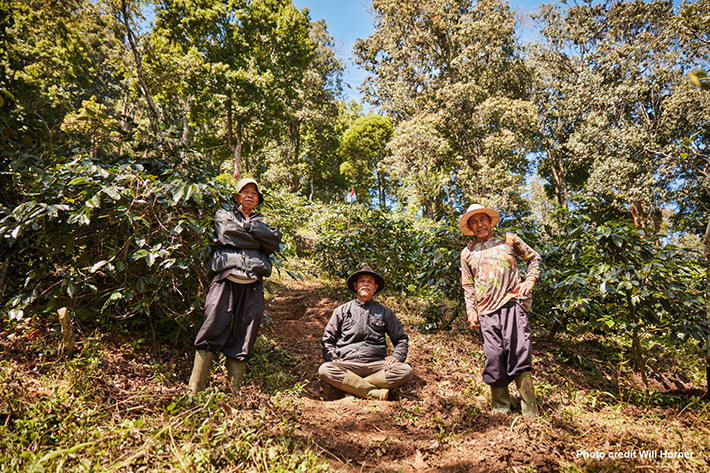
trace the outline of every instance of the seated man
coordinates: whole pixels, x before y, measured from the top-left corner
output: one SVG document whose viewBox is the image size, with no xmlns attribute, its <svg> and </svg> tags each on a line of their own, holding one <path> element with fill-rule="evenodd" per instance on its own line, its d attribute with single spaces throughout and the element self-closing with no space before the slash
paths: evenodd
<svg viewBox="0 0 710 473">
<path fill-rule="evenodd" d="M 347 286 L 356 293 L 356 299 L 346 303 L 335 309 L 325 329 L 322 341 L 323 356 L 326 361 L 319 367 L 319 374 L 322 380 L 343 391 L 360 397 L 384 400 L 388 398 L 390 388 L 395 388 L 405 384 L 411 379 L 413 373 L 411 367 L 404 363 L 408 350 L 408 337 L 404 332 L 403 327 L 390 309 L 371 299 L 386 286 L 383 277 L 367 266 L 347 278 Z M 394 348 L 392 355 L 387 356 L 387 344 L 385 335 L 389 336 Z"/>
</svg>

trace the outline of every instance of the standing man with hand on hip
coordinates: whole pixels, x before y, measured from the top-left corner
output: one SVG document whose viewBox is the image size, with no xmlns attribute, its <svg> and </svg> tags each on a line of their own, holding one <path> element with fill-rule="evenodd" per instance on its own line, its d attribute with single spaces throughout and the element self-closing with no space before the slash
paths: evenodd
<svg viewBox="0 0 710 473">
<path fill-rule="evenodd" d="M 537 417 L 537 405 L 531 372 L 532 362 L 532 348 L 530 328 L 526 312 L 531 302 L 531 291 L 540 276 L 541 256 L 515 234 L 509 233 L 496 233 L 492 231 L 500 218 L 498 211 L 473 203 L 459 219 L 459 229 L 465 235 L 475 236 L 475 241 L 470 243 L 461 253 L 461 270 L 468 320 L 472 329 L 480 328 L 485 359 L 483 381 L 491 386 L 493 413 L 510 413 L 509 384 L 514 380 L 521 397 L 522 414 L 527 418 Z M 524 282 L 520 281 L 517 258 L 521 258 L 529 264 Z"/>
<path fill-rule="evenodd" d="M 212 279 L 205 305 L 205 318 L 195 340 L 196 353 L 192 373 L 188 384 L 189 395 L 193 396 L 205 389 L 214 357 L 221 351 L 227 359 L 228 382 L 236 394 L 242 381 L 247 361 L 250 357 L 257 337 L 264 310 L 263 278 L 270 276 L 272 268 L 269 256 L 279 248 L 281 232 L 263 222 L 262 214 L 253 210 L 264 201 L 256 180 L 247 177 L 238 181 L 234 198 L 236 205 L 232 210 L 218 209 L 214 218 L 214 234 L 209 237 L 215 249 L 207 266 L 207 273 Z"/>
</svg>

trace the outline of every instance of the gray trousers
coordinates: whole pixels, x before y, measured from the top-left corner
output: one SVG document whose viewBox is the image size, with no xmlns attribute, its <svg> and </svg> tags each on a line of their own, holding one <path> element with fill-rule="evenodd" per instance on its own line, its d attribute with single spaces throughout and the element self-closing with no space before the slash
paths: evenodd
<svg viewBox="0 0 710 473">
<path fill-rule="evenodd" d="M 529 371 L 532 366 L 532 352 L 531 333 L 527 315 L 520 305 L 516 300 L 512 300 L 492 314 L 481 316 L 479 320 L 481 327 L 481 335 L 485 360 L 484 372 L 482 378 L 485 384 L 500 387 L 506 386 L 513 381 L 513 377 L 525 371 Z"/>
<path fill-rule="evenodd" d="M 215 353 L 223 352 L 226 357 L 242 361 L 246 361 L 250 358 L 264 312 L 264 303 L 263 284 L 260 280 L 251 284 L 239 284 L 224 278 L 215 277 L 212 282 L 206 298 L 205 309 L 205 317 L 194 344 L 196 350 L 203 350 Z"/>
<path fill-rule="evenodd" d="M 359 376 L 364 378 L 381 370 L 385 370 L 385 377 L 389 388 L 395 388 L 403 385 L 410 381 L 413 374 L 412 368 L 406 363 L 399 362 L 388 365 L 383 361 L 378 361 L 366 363 L 349 361 L 343 361 L 339 362 L 325 362 L 319 368 L 319 375 L 323 381 L 328 383 L 337 388 L 341 386 L 347 371 L 350 371 Z"/>
</svg>

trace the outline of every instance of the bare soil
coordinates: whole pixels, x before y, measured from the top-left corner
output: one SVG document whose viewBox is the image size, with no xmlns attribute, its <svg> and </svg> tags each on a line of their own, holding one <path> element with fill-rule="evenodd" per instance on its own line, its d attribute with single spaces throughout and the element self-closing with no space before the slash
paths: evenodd
<svg viewBox="0 0 710 473">
<path fill-rule="evenodd" d="M 248 370 L 237 407 L 225 411 L 248 422 L 264 406 L 268 407 L 270 422 L 277 427 L 283 414 L 297 425 L 291 434 L 329 461 L 335 472 L 444 472 L 533 471 L 537 472 L 662 471 L 710 471 L 710 435 L 707 403 L 693 402 L 689 396 L 704 392 L 655 347 L 650 350 L 657 361 L 650 364 L 650 383 L 655 390 L 645 395 L 639 386 L 640 378 L 627 358 L 614 367 L 608 345 L 591 336 L 534 339 L 535 379 L 541 416 L 533 421 L 520 416 L 515 387 L 510 385 L 515 405 L 511 415 L 491 415 L 489 389 L 480 381 L 483 357 L 478 335 L 457 321 L 448 332 L 424 334 L 417 331 L 418 303 L 385 293 L 379 300 L 395 310 L 410 338 L 409 362 L 415 373 L 411 383 L 393 392 L 388 402 L 346 397 L 322 384 L 316 372 L 322 361 L 320 340 L 332 310 L 351 296 L 341 287 L 316 280 L 299 281 L 279 279 L 273 296 L 267 299 L 267 311 L 273 323 L 262 328 L 262 334 L 295 361 L 289 371 L 303 388 L 302 395 L 288 401 L 296 404 L 287 409 L 275 408 L 272 399 L 260 392 L 260 381 Z M 86 355 L 88 349 L 101 353 L 102 376 L 93 380 L 107 410 L 117 417 L 154 409 L 158 416 L 173 399 L 185 393 L 193 355 L 174 345 L 152 346 L 148 335 L 143 339 L 113 337 L 77 347 Z M 0 347 L 6 363 L 6 394 L 20 400 L 52 395 L 52 388 L 39 383 L 40 374 L 59 361 L 37 351 L 42 339 L 52 339 L 45 329 L 0 333 Z M 8 424 L 11 412 L 0 406 L 0 422 Z M 658 398 L 656 391 L 677 394 Z M 651 458 L 641 458 L 641 452 L 650 452 Z M 677 458 L 677 451 L 691 458 Z"/>
<path fill-rule="evenodd" d="M 409 362 L 415 373 L 411 382 L 393 393 L 391 401 L 377 401 L 333 395 L 333 389 L 322 384 L 316 372 L 322 360 L 320 343 L 324 328 L 334 308 L 347 300 L 348 294 L 318 282 L 281 281 L 282 285 L 268 304 L 275 341 L 300 361 L 291 371 L 306 388 L 298 433 L 304 440 L 321 449 L 340 472 L 408 472 L 561 471 L 632 471 L 641 468 L 647 471 L 706 471 L 710 463 L 707 449 L 703 443 L 710 431 L 696 424 L 694 414 L 673 409 L 654 409 L 627 404 L 615 407 L 604 393 L 634 388 L 635 378 L 621 381 L 590 354 L 589 367 L 593 365 L 599 379 L 592 379 L 576 366 L 561 366 L 550 352 L 558 348 L 556 341 L 536 340 L 534 345 L 537 368 L 534 372 L 542 414 L 539 419 L 529 420 L 516 413 L 509 415 L 491 415 L 488 389 L 480 379 L 483 357 L 478 335 L 461 326 L 447 333 L 421 334 L 408 322 L 416 317 L 416 308 L 406 301 L 381 299 L 383 303 L 398 310 L 398 315 L 410 337 Z M 652 378 L 653 386 L 686 394 L 701 391 L 672 371 Z M 640 459 L 638 450 L 693 452 L 693 461 L 663 458 Z M 685 444 L 669 429 L 684 430 L 690 424 Z M 585 453 L 606 452 L 604 459 L 584 457 Z M 633 456 L 637 458 L 610 459 L 609 455 Z M 518 395 L 511 384 L 511 395 Z"/>
</svg>

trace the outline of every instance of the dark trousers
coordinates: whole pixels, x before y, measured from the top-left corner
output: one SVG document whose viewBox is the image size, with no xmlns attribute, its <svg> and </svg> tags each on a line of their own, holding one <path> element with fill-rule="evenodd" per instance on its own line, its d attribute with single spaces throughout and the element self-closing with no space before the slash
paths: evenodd
<svg viewBox="0 0 710 473">
<path fill-rule="evenodd" d="M 513 377 L 525 371 L 529 371 L 532 366 L 532 354 L 531 333 L 527 315 L 520 305 L 516 300 L 512 300 L 492 314 L 481 316 L 479 320 L 481 327 L 481 334 L 485 359 L 485 364 L 482 378 L 485 383 L 494 386 L 501 387 L 506 386 L 513 381 Z"/>
<path fill-rule="evenodd" d="M 259 281 L 249 284 L 239 284 L 218 276 L 213 279 L 206 299 L 204 320 L 195 340 L 195 349 L 217 353 L 222 352 L 226 357 L 242 361 L 246 361 L 250 358 L 264 312 L 264 304 L 263 283 Z"/>
</svg>

